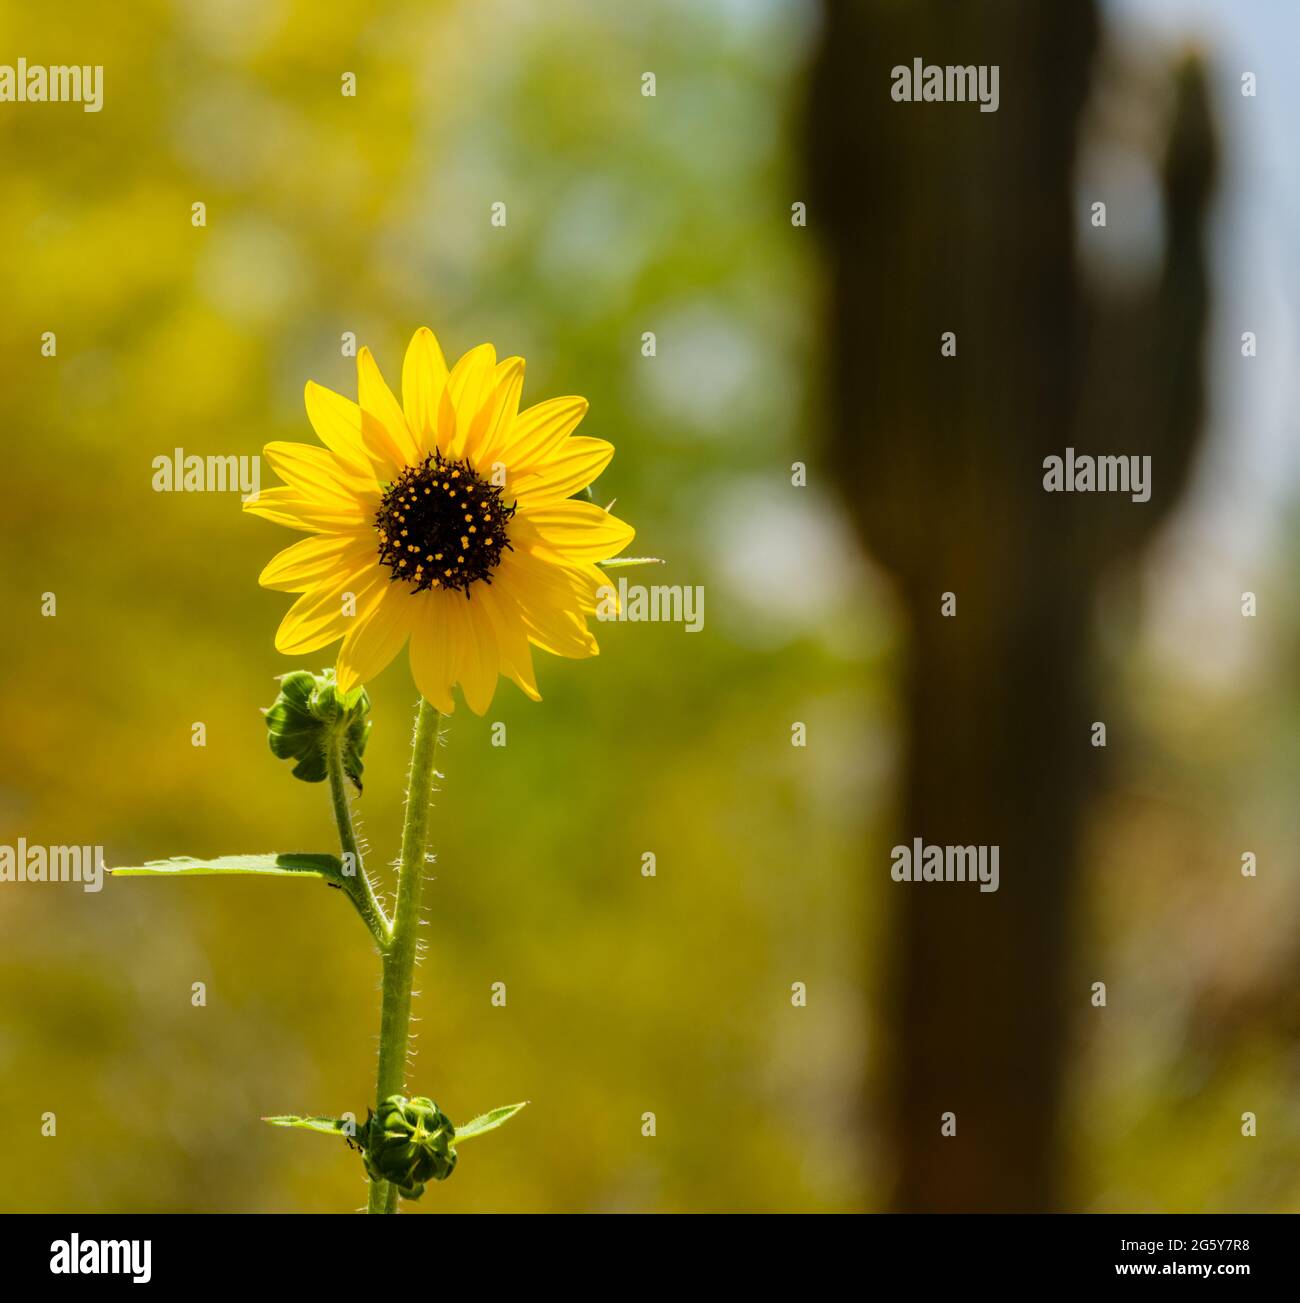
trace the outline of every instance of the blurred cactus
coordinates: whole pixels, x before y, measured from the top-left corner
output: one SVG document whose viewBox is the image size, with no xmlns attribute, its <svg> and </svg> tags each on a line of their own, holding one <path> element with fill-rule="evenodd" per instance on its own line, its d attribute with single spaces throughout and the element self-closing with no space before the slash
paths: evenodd
<svg viewBox="0 0 1300 1303">
<path fill-rule="evenodd" d="M 812 190 L 808 224 L 821 232 L 828 260 L 830 380 L 828 477 L 839 484 L 864 545 L 895 577 L 909 623 L 901 840 L 1001 846 L 1001 890 L 986 896 L 959 886 L 892 886 L 896 922 L 884 1019 L 893 1053 L 884 1128 L 893 1152 L 893 1205 L 913 1210 L 1050 1209 L 1062 1206 L 1060 1111 L 1070 1019 L 1085 1007 L 1087 988 L 1070 985 L 1082 808 L 1101 754 L 1090 747 L 1089 635 L 1094 599 L 1105 566 L 1132 558 L 1180 495 L 1198 442 L 1205 390 L 1200 358 L 1208 303 L 1203 234 L 1216 164 L 1204 69 L 1191 58 L 1178 69 L 1163 168 L 1164 264 L 1150 291 L 1100 300 L 1076 267 L 1074 171 L 1098 30 L 1093 4 L 849 0 L 828 4 L 812 77 L 809 137 Z M 1001 107 L 986 115 L 973 104 L 893 102 L 889 70 L 921 54 L 928 63 L 999 64 Z M 1046 494 L 1043 458 L 1073 445 L 1080 453 L 1151 455 L 1152 499 L 1136 504 L 1125 494 Z M 956 332 L 957 356 L 940 356 L 940 335 Z M 957 618 L 940 616 L 943 593 L 956 594 Z M 870 871 L 888 873 L 888 852 L 874 849 Z M 957 1135 L 940 1135 L 943 1113 L 957 1114 Z"/>
</svg>

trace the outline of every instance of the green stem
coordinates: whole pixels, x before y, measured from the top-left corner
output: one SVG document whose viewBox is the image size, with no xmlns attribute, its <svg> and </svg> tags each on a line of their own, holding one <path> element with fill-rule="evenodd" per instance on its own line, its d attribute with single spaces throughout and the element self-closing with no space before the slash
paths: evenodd
<svg viewBox="0 0 1300 1303">
<path fill-rule="evenodd" d="M 334 817 L 342 850 L 346 856 L 350 855 L 355 878 L 349 880 L 347 893 L 365 922 L 381 952 L 385 952 L 391 940 L 392 927 L 374 892 L 373 886 L 366 872 L 354 829 L 342 758 L 343 738 L 337 735 L 326 747 L 326 764 L 331 793 Z"/>
<path fill-rule="evenodd" d="M 428 831 L 439 717 L 437 710 L 422 698 L 416 720 L 403 833 L 396 906 L 392 922 L 391 941 L 383 956 L 383 988 L 377 1090 L 377 1103 L 395 1094 L 403 1094 L 410 1030 L 411 989 L 416 953 Z M 389 1183 L 371 1182 L 367 1212 L 396 1212 L 397 1189 Z"/>
</svg>

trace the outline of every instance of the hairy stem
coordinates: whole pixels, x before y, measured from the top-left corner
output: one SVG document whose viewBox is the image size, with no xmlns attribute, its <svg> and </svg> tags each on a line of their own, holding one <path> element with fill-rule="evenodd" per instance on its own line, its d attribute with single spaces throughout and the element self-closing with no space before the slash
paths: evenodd
<svg viewBox="0 0 1300 1303">
<path fill-rule="evenodd" d="M 406 1063 L 410 1032 L 411 987 L 415 962 L 433 780 L 439 717 L 437 710 L 422 698 L 416 719 L 399 872 L 398 891 L 389 945 L 383 954 L 383 988 L 377 1090 L 377 1104 L 392 1095 L 404 1093 Z M 384 1182 L 371 1182 L 368 1205 L 368 1213 L 396 1212 L 397 1188 Z"/>
<path fill-rule="evenodd" d="M 355 878 L 350 879 L 347 893 L 366 924 L 381 952 L 385 952 L 391 941 L 391 925 L 374 892 L 373 886 L 366 872 L 354 830 L 342 759 L 343 739 L 335 736 L 326 747 L 326 760 L 334 817 L 342 850 L 345 856 L 350 856 Z"/>
</svg>

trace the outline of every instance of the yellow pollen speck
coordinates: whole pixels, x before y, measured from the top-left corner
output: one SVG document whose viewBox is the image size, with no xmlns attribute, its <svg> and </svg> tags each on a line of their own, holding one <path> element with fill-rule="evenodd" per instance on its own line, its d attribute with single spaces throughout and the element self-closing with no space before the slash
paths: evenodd
<svg viewBox="0 0 1300 1303">
<path fill-rule="evenodd" d="M 459 556 L 457 559 L 459 563 L 463 563 L 465 559 L 464 556 Z"/>
<path fill-rule="evenodd" d="M 494 542 L 493 538 L 490 537 L 485 540 L 485 546 L 491 546 Z"/>
<path fill-rule="evenodd" d="M 468 533 L 472 534 L 476 532 L 476 525 L 470 525 L 468 529 Z"/>
</svg>

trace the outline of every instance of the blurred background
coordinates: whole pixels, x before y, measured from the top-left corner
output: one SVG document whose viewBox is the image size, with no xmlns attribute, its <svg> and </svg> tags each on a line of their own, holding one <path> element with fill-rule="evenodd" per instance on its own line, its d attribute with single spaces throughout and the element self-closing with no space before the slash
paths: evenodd
<svg viewBox="0 0 1300 1303">
<path fill-rule="evenodd" d="M 271 644 L 287 599 L 255 584 L 288 532 L 241 515 L 237 495 L 154 493 L 152 458 L 170 453 L 255 455 L 271 439 L 310 439 L 300 397 L 307 378 L 356 394 L 343 333 L 369 344 L 394 387 L 409 334 L 428 323 L 454 355 L 484 340 L 528 359 L 525 401 L 578 392 L 592 401 L 583 430 L 618 445 L 596 492 L 639 528 L 635 551 L 669 559 L 653 581 L 704 585 L 706 626 L 604 625 L 595 662 L 539 658 L 540 706 L 503 683 L 485 720 L 459 709 L 447 726 L 414 1084 L 458 1119 L 519 1098 L 533 1104 L 408 1211 L 803 1211 L 999 1207 L 1196 1211 L 1300 1209 L 1300 919 L 1292 773 L 1300 730 L 1296 381 L 1300 10 L 1285 0 L 1123 0 L 1092 6 L 804 3 L 799 0 L 318 5 L 157 0 L 122 14 L 88 3 L 0 11 L 0 62 L 104 64 L 104 106 L 0 104 L 0 404 L 5 432 L 0 843 L 103 844 L 109 865 L 179 854 L 333 849 L 326 790 L 296 783 L 268 751 L 260 715 L 292 661 Z M 360 1161 L 331 1140 L 264 1127 L 264 1113 L 364 1111 L 374 1087 L 379 963 L 343 899 L 315 883 L 220 880 L 0 886 L 0 1210 L 340 1211 L 365 1203 Z M 403 656 L 377 680 L 361 816 L 376 866 L 396 853 L 415 691 Z M 1043 496 L 1040 457 L 1067 446 L 1153 454 L 1156 492 L 1147 507 Z M 891 883 L 889 847 L 913 837 L 1004 845 L 998 895 Z M 889 101 L 889 67 L 912 60 L 1001 64 L 1000 111 Z M 940 1144 L 938 1110 L 958 1113 L 958 1137 Z M 1104 240 L 1087 220 L 1096 198 L 1109 206 Z M 938 620 L 942 591 L 958 592 L 958 620 Z M 959 356 L 940 364 L 943 329 L 958 331 Z M 1089 746 L 1091 721 L 1108 721 L 1107 750 Z"/>
</svg>

